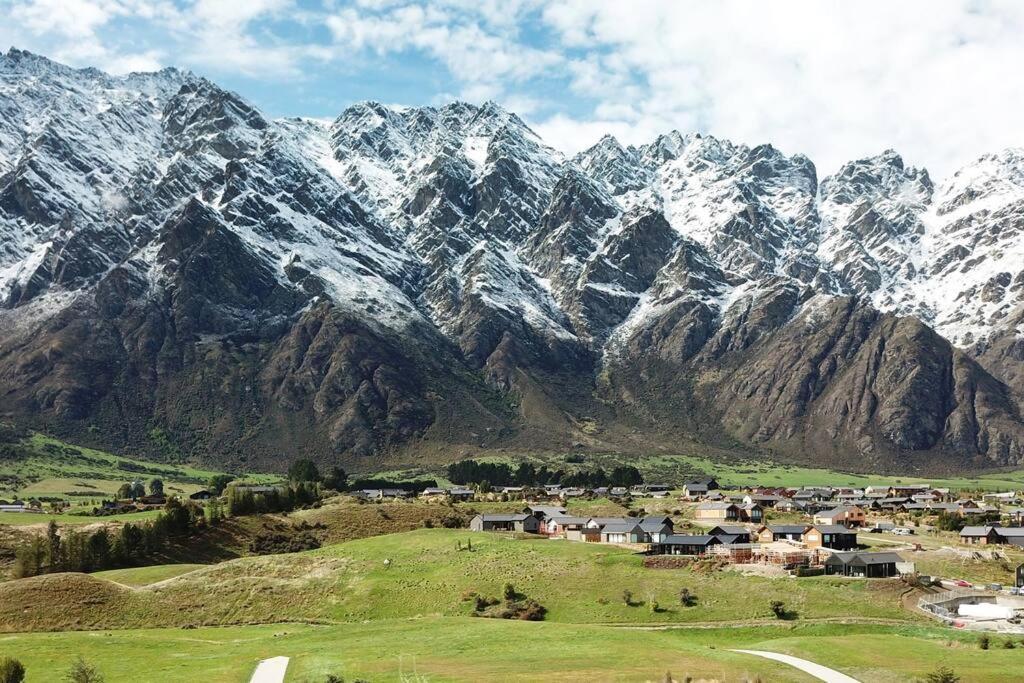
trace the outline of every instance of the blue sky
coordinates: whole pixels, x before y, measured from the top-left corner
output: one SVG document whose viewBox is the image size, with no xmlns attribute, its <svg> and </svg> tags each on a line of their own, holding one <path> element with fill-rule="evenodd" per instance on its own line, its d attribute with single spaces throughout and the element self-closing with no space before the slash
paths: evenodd
<svg viewBox="0 0 1024 683">
<path fill-rule="evenodd" d="M 912 165 L 924 165 L 940 177 L 983 153 L 1024 144 L 1024 3 L 1013 0 L 921 0 L 841 2 L 837 0 L 633 0 L 629 2 L 585 0 L 434 0 L 247 0 L 0 0 L 0 45 L 28 49 L 76 66 L 94 66 L 116 73 L 174 65 L 192 70 L 242 94 L 271 116 L 334 116 L 350 103 L 365 99 L 405 105 L 439 104 L 455 99 L 494 100 L 519 113 L 550 144 L 572 154 L 611 132 L 626 143 L 642 143 L 667 130 L 700 131 L 751 144 L 770 142 L 785 152 L 808 154 L 824 176 L 845 161 L 894 148 Z"/>
</svg>

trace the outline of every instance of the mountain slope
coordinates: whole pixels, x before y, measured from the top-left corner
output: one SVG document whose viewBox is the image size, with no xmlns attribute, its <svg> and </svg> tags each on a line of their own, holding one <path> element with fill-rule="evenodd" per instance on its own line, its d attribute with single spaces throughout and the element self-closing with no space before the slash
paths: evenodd
<svg viewBox="0 0 1024 683">
<path fill-rule="evenodd" d="M 847 164 L 820 183 L 810 159 L 703 135 L 672 132 L 640 147 L 624 147 L 611 137 L 569 160 L 547 146 L 520 118 L 494 104 L 397 109 L 370 102 L 353 105 L 331 122 L 303 119 L 269 120 L 244 99 L 192 74 L 171 69 L 122 77 L 72 69 L 12 48 L 0 64 L 0 413 L 114 447 L 196 456 L 277 468 L 300 453 L 370 467 L 366 458 L 451 457 L 484 449 L 670 452 L 681 443 L 703 444 L 719 453 L 761 453 L 876 468 L 962 468 L 1024 463 L 1024 426 L 1020 412 L 1024 322 L 1024 151 L 985 156 L 939 185 L 891 151 Z"/>
</svg>

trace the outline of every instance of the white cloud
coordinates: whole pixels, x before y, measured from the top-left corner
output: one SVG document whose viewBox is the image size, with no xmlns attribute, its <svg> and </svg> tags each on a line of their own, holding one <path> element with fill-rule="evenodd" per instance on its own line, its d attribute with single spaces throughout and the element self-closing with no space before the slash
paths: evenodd
<svg viewBox="0 0 1024 683">
<path fill-rule="evenodd" d="M 592 3 L 584 0 L 566 0 L 550 4 L 543 16 L 565 45 L 591 53 L 607 53 L 617 61 L 617 68 L 591 57 L 586 67 L 573 70 L 573 89 L 599 99 L 594 112 L 630 112 L 625 121 L 646 127 L 652 122 L 678 122 L 679 129 L 697 120 L 707 132 L 752 143 L 772 142 L 787 152 L 805 152 L 827 173 L 844 161 L 895 146 L 912 163 L 926 163 L 944 173 L 984 152 L 1024 142 L 1018 115 L 1024 105 L 1024 78 L 1018 66 L 1024 62 L 1024 3 L 995 0 L 904 0 L 900 2 L 753 2 L 749 1 Z M 633 88 L 602 87 L 603 82 L 621 82 L 624 70 Z"/>
</svg>

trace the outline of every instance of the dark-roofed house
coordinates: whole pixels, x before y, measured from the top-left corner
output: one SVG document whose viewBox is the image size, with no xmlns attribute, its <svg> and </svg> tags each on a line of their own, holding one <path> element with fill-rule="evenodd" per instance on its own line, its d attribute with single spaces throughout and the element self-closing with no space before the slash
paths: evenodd
<svg viewBox="0 0 1024 683">
<path fill-rule="evenodd" d="M 671 535 L 663 538 L 658 543 L 652 543 L 650 550 L 651 554 L 668 555 L 691 555 L 698 556 L 706 554 L 711 546 L 722 543 L 720 537 L 712 535 Z"/>
<path fill-rule="evenodd" d="M 991 526 L 964 526 L 960 532 L 960 542 L 967 544 L 979 544 L 983 545 L 1000 543 L 999 538 L 995 528 Z"/>
<path fill-rule="evenodd" d="M 688 498 L 694 500 L 702 498 L 709 492 L 708 486 L 703 483 L 688 483 L 683 485 L 683 495 Z"/>
<path fill-rule="evenodd" d="M 857 548 L 857 531 L 841 525 L 816 525 L 806 529 L 802 539 L 808 548 L 828 548 L 836 550 L 849 550 Z"/>
<path fill-rule="evenodd" d="M 673 534 L 674 525 L 668 517 L 648 517 L 640 520 L 639 525 L 643 533 L 643 542 L 654 543 L 665 537 Z"/>
<path fill-rule="evenodd" d="M 544 521 L 552 517 L 559 516 L 567 516 L 567 508 L 560 506 L 552 506 L 532 505 L 526 508 L 526 511 L 533 516 L 539 521 Z"/>
<path fill-rule="evenodd" d="M 744 526 L 732 525 L 718 525 L 708 530 L 708 535 L 723 537 L 730 537 L 739 543 L 746 543 L 750 542 L 751 538 L 750 532 L 748 528 Z"/>
<path fill-rule="evenodd" d="M 763 509 L 761 505 L 756 502 L 737 506 L 737 519 L 740 521 L 755 523 L 761 523 L 763 519 Z"/>
<path fill-rule="evenodd" d="M 887 578 L 899 575 L 897 564 L 904 562 L 898 554 L 891 552 L 835 552 L 825 562 L 825 574 L 867 578 Z"/>
<path fill-rule="evenodd" d="M 215 496 L 209 491 L 204 489 L 195 492 L 189 495 L 189 499 L 194 500 L 208 500 Z"/>
<path fill-rule="evenodd" d="M 516 514 L 479 514 L 470 521 L 470 529 L 476 531 L 508 531 L 532 533 L 539 533 L 539 521 L 532 515 L 520 513 Z"/>
<path fill-rule="evenodd" d="M 644 542 L 644 533 L 639 524 L 633 520 L 628 522 L 619 522 L 607 524 L 601 527 L 600 537 L 602 543 L 631 543 L 635 544 Z"/>
<path fill-rule="evenodd" d="M 1024 528 L 1020 527 L 996 527 L 996 532 L 1002 543 L 1018 546 L 1024 546 Z"/>
</svg>

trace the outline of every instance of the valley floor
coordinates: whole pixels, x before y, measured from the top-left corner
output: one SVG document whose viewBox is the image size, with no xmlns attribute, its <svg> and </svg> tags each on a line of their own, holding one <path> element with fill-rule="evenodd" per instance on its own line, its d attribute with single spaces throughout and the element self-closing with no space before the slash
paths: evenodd
<svg viewBox="0 0 1024 683">
<path fill-rule="evenodd" d="M 350 680 L 507 681 L 663 681 L 668 673 L 675 680 L 752 680 L 805 682 L 815 680 L 790 666 L 732 651 L 746 649 L 783 653 L 822 663 L 864 683 L 921 680 L 941 663 L 951 668 L 965 681 L 988 683 L 1016 680 L 1024 666 L 1024 649 L 979 649 L 971 636 L 930 627 L 903 626 L 786 624 L 753 628 L 629 629 L 606 626 L 435 617 L 323 626 L 288 624 L 193 629 L 159 629 L 0 635 L 0 651 L 23 660 L 32 682 L 62 681 L 64 672 L 78 654 L 82 654 L 113 683 L 121 681 L 239 683 L 248 681 L 259 660 L 280 656 L 291 657 L 286 679 L 287 683 L 321 683 L 331 674 Z"/>
</svg>

